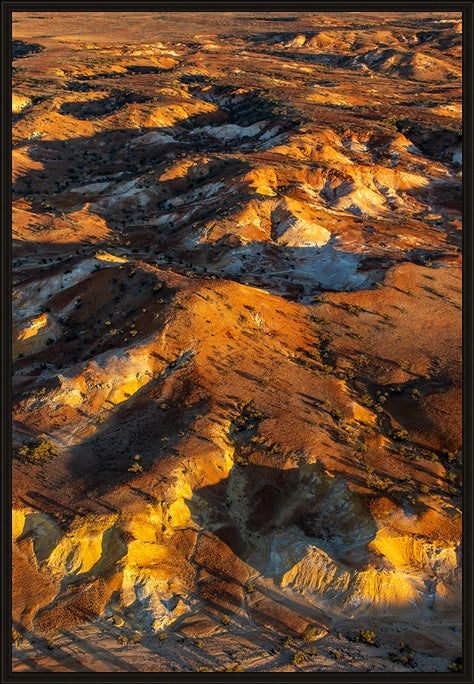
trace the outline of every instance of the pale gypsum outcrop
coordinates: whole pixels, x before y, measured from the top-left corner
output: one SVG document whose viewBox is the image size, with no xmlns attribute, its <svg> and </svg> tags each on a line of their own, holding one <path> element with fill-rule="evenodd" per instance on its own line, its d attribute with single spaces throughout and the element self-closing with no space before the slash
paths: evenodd
<svg viewBox="0 0 474 684">
<path fill-rule="evenodd" d="M 33 542 L 28 562 L 54 583 L 57 594 L 53 601 L 40 607 L 43 615 L 53 609 L 68 587 L 82 581 L 83 593 L 96 583 L 118 581 L 119 600 L 103 607 L 105 615 L 121 614 L 126 617 L 127 609 L 133 606 L 133 626 L 159 630 L 190 609 L 185 598 L 193 588 L 194 571 L 188 560 L 176 546 L 173 534 L 175 529 L 188 528 L 197 537 L 184 497 L 190 498 L 190 493 L 184 484 L 178 485 L 179 491 L 172 492 L 169 501 L 157 501 L 140 513 L 128 517 L 119 515 L 89 516 L 75 520 L 70 530 L 64 533 L 53 519 L 46 514 L 14 510 L 12 532 L 14 545 L 20 543 L 27 535 L 31 535 Z M 14 614 L 14 619 L 22 619 Z"/>
</svg>

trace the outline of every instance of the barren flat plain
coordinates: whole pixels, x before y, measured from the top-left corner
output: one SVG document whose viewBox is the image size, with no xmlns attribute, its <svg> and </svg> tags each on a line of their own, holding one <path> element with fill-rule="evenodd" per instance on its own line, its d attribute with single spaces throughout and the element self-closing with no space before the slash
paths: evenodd
<svg viewBox="0 0 474 684">
<path fill-rule="evenodd" d="M 447 672 L 461 669 L 461 553 L 462 489 L 461 422 L 461 94 L 461 15 L 447 12 L 168 12 L 54 12 L 14 12 L 12 53 L 13 257 L 13 527 L 13 667 L 15 672 Z"/>
</svg>

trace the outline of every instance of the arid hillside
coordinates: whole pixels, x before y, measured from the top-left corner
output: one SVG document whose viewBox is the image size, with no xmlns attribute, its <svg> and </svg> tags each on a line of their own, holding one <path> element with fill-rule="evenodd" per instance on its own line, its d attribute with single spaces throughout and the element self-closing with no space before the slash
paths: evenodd
<svg viewBox="0 0 474 684">
<path fill-rule="evenodd" d="M 23 672 L 245 671 L 256 672 L 338 671 L 439 672 L 461 669 L 462 399 L 461 336 L 462 270 L 461 15 L 456 13 L 174 12 L 53 12 L 13 13 L 12 73 L 13 245 L 13 668 Z"/>
</svg>

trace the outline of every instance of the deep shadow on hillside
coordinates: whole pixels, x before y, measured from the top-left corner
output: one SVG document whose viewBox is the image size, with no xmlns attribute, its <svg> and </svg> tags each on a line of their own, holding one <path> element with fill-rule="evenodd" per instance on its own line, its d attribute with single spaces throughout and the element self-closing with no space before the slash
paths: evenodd
<svg viewBox="0 0 474 684">
<path fill-rule="evenodd" d="M 361 546 L 359 562 L 370 556 L 366 546 L 376 536 L 377 528 L 365 500 L 348 488 L 346 479 L 341 475 L 329 476 L 320 462 L 286 470 L 251 463 L 234 465 L 228 477 L 215 485 L 205 486 L 195 491 L 190 506 L 193 518 L 201 525 L 201 509 L 207 516 L 211 515 L 211 528 L 214 534 L 230 547 L 236 555 L 252 564 L 258 570 L 264 573 L 271 560 L 260 552 L 263 540 L 272 538 L 273 534 L 287 531 L 288 539 L 312 542 L 321 546 L 342 559 L 356 546 Z M 207 502 L 203 509 L 202 501 Z"/>
</svg>

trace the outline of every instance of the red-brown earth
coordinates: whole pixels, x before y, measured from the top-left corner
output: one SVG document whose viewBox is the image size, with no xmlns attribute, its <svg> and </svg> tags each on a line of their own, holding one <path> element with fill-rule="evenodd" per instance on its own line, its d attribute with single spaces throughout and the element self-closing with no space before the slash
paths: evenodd
<svg viewBox="0 0 474 684">
<path fill-rule="evenodd" d="M 15 671 L 446 671 L 461 653 L 461 168 L 461 25 L 458 13 L 325 13 L 301 12 L 133 13 L 15 12 L 13 16 L 13 650 Z"/>
</svg>

